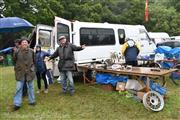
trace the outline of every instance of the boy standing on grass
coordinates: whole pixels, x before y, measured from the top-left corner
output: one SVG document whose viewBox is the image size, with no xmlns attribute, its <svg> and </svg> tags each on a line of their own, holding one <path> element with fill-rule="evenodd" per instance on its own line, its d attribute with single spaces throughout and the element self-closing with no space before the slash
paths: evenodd
<svg viewBox="0 0 180 120">
<path fill-rule="evenodd" d="M 48 93 L 48 85 L 46 77 L 47 70 L 46 65 L 44 61 L 46 56 L 50 56 L 50 54 L 42 50 L 41 51 L 41 47 L 42 46 L 38 45 L 36 47 L 35 59 L 36 57 L 35 61 L 36 73 L 37 81 L 38 89 L 37 93 L 40 93 L 41 91 L 41 78 L 43 79 L 45 88 L 44 93 Z"/>
<path fill-rule="evenodd" d="M 18 110 L 20 108 L 22 101 L 22 95 L 24 82 L 27 81 L 26 84 L 27 84 L 28 92 L 29 105 L 35 105 L 35 99 L 33 87 L 33 80 L 35 76 L 34 61 L 34 52 L 33 50 L 29 48 L 29 44 L 27 39 L 21 39 L 23 40 L 19 41 L 20 47 L 13 55 L 15 62 L 15 68 L 14 66 L 16 81 L 16 91 L 13 102 L 14 102 L 14 111 Z"/>
</svg>

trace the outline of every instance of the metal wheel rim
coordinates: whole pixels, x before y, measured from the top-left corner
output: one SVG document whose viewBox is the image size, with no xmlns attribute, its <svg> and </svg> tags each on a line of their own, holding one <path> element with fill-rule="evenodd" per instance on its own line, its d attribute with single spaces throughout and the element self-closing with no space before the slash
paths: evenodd
<svg viewBox="0 0 180 120">
<path fill-rule="evenodd" d="M 146 109 L 147 108 L 148 110 L 157 111 L 161 111 L 163 109 L 164 105 L 164 100 L 162 96 L 158 93 L 154 91 L 150 91 L 146 93 L 143 97 L 143 103 Z"/>
</svg>

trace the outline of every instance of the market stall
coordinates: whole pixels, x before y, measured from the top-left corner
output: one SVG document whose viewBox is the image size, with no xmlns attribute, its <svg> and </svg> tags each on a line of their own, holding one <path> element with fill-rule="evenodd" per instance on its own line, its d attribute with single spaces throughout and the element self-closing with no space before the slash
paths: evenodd
<svg viewBox="0 0 180 120">
<path fill-rule="evenodd" d="M 164 69 L 145 67 L 140 67 L 122 66 L 120 64 L 119 69 L 117 66 L 115 70 L 113 67 L 107 67 L 107 68 L 94 66 L 93 67 L 89 65 L 80 65 L 77 67 L 83 71 L 84 84 L 87 82 L 94 83 L 97 81 L 95 80 L 90 80 L 86 75 L 87 71 L 90 70 L 94 71 L 97 73 L 107 73 L 117 75 L 122 75 L 135 77 L 137 78 L 136 80 L 140 81 L 140 83 L 145 85 L 146 89 L 145 93 L 142 98 L 144 106 L 148 109 L 150 109 L 154 111 L 158 111 L 162 110 L 164 106 L 164 102 L 163 95 L 162 95 L 156 91 L 155 91 L 150 88 L 151 84 L 150 79 L 159 77 L 161 79 L 158 79 L 163 81 L 163 86 L 165 85 L 166 81 L 166 76 L 171 75 L 169 74 L 177 70 L 175 69 Z M 145 77 L 146 82 L 143 82 L 142 76 L 144 79 Z M 155 89 L 157 89 L 156 87 Z"/>
</svg>

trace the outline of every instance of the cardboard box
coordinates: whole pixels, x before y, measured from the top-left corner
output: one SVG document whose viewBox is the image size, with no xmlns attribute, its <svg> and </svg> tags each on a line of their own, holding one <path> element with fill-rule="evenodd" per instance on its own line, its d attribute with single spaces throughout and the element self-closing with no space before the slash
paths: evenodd
<svg viewBox="0 0 180 120">
<path fill-rule="evenodd" d="M 125 87 L 126 83 L 124 82 L 118 82 L 116 86 L 116 90 L 121 91 L 125 91 Z"/>
<path fill-rule="evenodd" d="M 110 84 L 105 85 L 107 84 L 103 84 L 102 86 L 101 84 L 101 88 L 104 90 L 109 91 L 114 91 L 115 90 L 113 86 Z"/>
<path fill-rule="evenodd" d="M 141 99 L 142 101 L 143 99 L 143 95 L 144 97 L 145 92 L 137 92 L 137 97 Z"/>
</svg>

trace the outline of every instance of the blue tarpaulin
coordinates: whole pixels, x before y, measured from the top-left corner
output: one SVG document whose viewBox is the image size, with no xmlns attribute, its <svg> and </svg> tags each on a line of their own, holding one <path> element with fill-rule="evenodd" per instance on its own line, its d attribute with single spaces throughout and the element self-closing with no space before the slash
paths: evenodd
<svg viewBox="0 0 180 120">
<path fill-rule="evenodd" d="M 172 49 L 171 47 L 167 46 L 161 46 L 157 47 L 157 49 L 155 50 L 155 54 L 156 53 L 164 54 L 166 58 L 172 59 L 173 58 L 180 60 L 180 47 L 177 47 Z"/>
<path fill-rule="evenodd" d="M 168 58 L 173 57 L 170 55 L 170 51 L 173 49 L 171 47 L 167 46 L 161 46 L 157 47 L 157 49 L 155 51 L 156 55 L 157 53 L 164 54 L 165 57 Z"/>
<path fill-rule="evenodd" d="M 128 78 L 127 76 L 114 76 L 110 74 L 104 73 L 100 73 L 96 74 L 96 83 L 99 84 L 110 84 L 114 86 L 116 86 L 117 82 L 127 82 Z"/>
<path fill-rule="evenodd" d="M 177 47 L 172 49 L 169 51 L 170 56 L 171 54 L 172 56 L 171 55 L 172 59 L 174 57 L 176 59 L 180 60 L 180 47 Z"/>
<path fill-rule="evenodd" d="M 155 91 L 162 95 L 165 95 L 167 93 L 167 89 L 164 87 L 163 87 L 157 83 L 156 83 L 152 80 L 150 80 L 150 85 L 149 86 L 152 91 Z M 142 77 L 141 79 L 143 80 L 145 84 L 147 84 L 146 81 L 147 83 L 146 77 Z"/>
<path fill-rule="evenodd" d="M 164 54 L 169 53 L 169 52 L 172 48 L 168 46 L 161 46 L 157 47 L 158 48 L 154 51 L 157 53 Z"/>
</svg>

